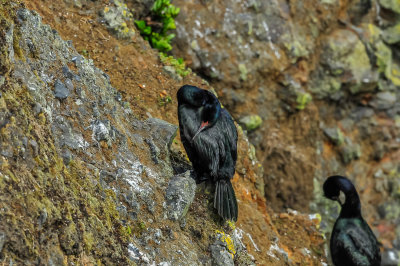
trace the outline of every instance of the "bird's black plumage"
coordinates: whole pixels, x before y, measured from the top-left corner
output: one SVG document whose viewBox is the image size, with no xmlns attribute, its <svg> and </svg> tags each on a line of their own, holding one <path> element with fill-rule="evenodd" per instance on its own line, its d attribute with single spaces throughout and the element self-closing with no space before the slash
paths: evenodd
<svg viewBox="0 0 400 266">
<path fill-rule="evenodd" d="M 380 266 L 381 257 L 377 239 L 370 228 L 361 215 L 361 206 L 358 194 L 354 186 L 348 178 L 341 176 L 330 176 L 325 182 L 323 186 L 324 193 L 326 197 L 332 200 L 338 200 L 341 205 L 341 211 L 339 217 L 336 221 L 331 235 L 330 246 L 332 261 L 337 266 Z M 340 190 L 344 193 L 346 198 L 343 204 L 339 201 Z"/>
<path fill-rule="evenodd" d="M 238 212 L 237 200 L 230 180 L 234 175 L 237 156 L 237 131 L 232 118 L 228 112 L 222 107 L 215 95 L 208 91 L 189 85 L 185 85 L 179 89 L 177 94 L 178 102 L 178 115 L 181 140 L 195 171 L 197 184 L 208 179 L 215 183 L 214 207 L 217 209 L 219 215 L 226 220 L 237 220 Z"/>
</svg>

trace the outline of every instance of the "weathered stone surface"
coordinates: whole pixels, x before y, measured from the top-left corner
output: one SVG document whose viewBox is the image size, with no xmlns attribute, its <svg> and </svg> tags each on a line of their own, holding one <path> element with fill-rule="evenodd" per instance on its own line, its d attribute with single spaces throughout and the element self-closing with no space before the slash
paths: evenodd
<svg viewBox="0 0 400 266">
<path fill-rule="evenodd" d="M 196 186 L 195 180 L 191 178 L 189 170 L 183 174 L 175 176 L 169 181 L 168 187 L 166 191 L 166 198 L 167 214 L 169 219 L 174 220 L 179 220 L 183 218 L 186 214 L 194 198 Z"/>
<path fill-rule="evenodd" d="M 54 87 L 54 91 L 55 97 L 62 100 L 67 98 L 70 94 L 70 90 L 66 87 L 64 83 L 63 84 L 60 80 L 56 80 Z"/>
<path fill-rule="evenodd" d="M 382 253 L 382 257 L 381 266 L 398 266 L 398 265 L 400 262 L 400 260 L 398 251 L 394 249 L 389 249 L 391 250 L 386 250 Z"/>
<path fill-rule="evenodd" d="M 389 9 L 399 14 L 400 14 L 400 3 L 398 1 L 394 0 L 379 0 L 380 5 L 381 5 L 385 8 Z"/>
<path fill-rule="evenodd" d="M 4 245 L 6 241 L 6 234 L 4 232 L 0 231 L 0 253 L 3 249 Z"/>
<path fill-rule="evenodd" d="M 150 133 L 153 139 L 159 143 L 160 144 L 160 148 L 165 149 L 169 149 L 170 146 L 177 133 L 178 127 L 167 122 L 156 118 L 148 118 L 145 123 L 150 127 Z"/>
<path fill-rule="evenodd" d="M 324 128 L 323 130 L 326 136 L 335 144 L 339 146 L 340 145 L 344 142 L 344 138 L 343 133 L 339 128 Z"/>
<path fill-rule="evenodd" d="M 213 244 L 210 247 L 212 259 L 212 265 L 219 266 L 234 266 L 234 262 L 231 254 L 227 251 L 225 247 L 218 245 Z"/>
<path fill-rule="evenodd" d="M 104 8 L 100 13 L 104 19 L 106 23 L 108 29 L 112 32 L 119 38 L 124 39 L 128 39 L 135 35 L 135 31 L 131 24 L 130 27 L 127 23 L 133 23 L 133 15 L 130 10 L 127 6 L 123 1 L 114 1 L 109 5 L 104 7 Z"/>
</svg>

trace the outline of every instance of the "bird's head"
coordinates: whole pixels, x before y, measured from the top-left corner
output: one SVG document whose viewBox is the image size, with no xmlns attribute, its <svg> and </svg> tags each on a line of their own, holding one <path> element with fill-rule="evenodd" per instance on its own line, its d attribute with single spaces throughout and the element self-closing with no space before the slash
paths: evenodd
<svg viewBox="0 0 400 266">
<path fill-rule="evenodd" d="M 202 90 L 202 94 L 203 98 L 202 97 L 201 116 L 201 122 L 197 131 L 194 136 L 193 135 L 192 141 L 197 137 L 199 133 L 208 128 L 213 126 L 217 121 L 220 115 L 221 111 L 221 107 L 220 103 L 216 97 L 212 92 L 206 90 Z"/>
<path fill-rule="evenodd" d="M 354 186 L 351 182 L 350 180 L 345 177 L 341 176 L 331 176 L 324 182 L 323 186 L 324 196 L 329 199 L 331 200 L 338 201 L 342 206 L 344 203 L 345 199 L 344 195 L 355 192 L 355 190 Z"/>
</svg>

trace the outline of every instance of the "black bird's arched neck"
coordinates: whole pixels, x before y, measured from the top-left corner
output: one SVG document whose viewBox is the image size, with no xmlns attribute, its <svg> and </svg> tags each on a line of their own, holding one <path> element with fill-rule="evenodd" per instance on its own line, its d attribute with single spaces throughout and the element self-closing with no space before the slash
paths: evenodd
<svg viewBox="0 0 400 266">
<path fill-rule="evenodd" d="M 341 204 L 341 208 L 340 217 L 343 218 L 350 218 L 361 217 L 361 205 L 360 201 L 359 196 L 353 184 L 346 177 L 338 176 L 330 176 L 324 184 L 324 192 L 326 197 L 332 200 L 337 200 L 339 196 L 341 190 L 345 195 L 345 200 L 344 204 Z"/>
<path fill-rule="evenodd" d="M 345 218 L 361 217 L 361 209 L 360 200 L 357 192 L 355 191 L 350 193 L 345 193 L 346 199 L 345 203 L 342 206 L 341 212 L 340 213 L 340 217 Z"/>
</svg>

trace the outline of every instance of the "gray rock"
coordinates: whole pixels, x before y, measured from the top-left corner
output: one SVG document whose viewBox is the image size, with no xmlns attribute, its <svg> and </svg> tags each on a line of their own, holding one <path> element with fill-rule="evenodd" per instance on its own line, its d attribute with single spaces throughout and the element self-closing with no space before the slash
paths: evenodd
<svg viewBox="0 0 400 266">
<path fill-rule="evenodd" d="M 65 84 L 69 91 L 73 91 L 74 90 L 74 86 L 71 80 L 72 79 L 67 78 L 65 81 Z"/>
<path fill-rule="evenodd" d="M 64 265 L 64 259 L 63 255 L 60 251 L 56 250 L 54 250 L 50 255 L 50 257 L 48 261 L 48 265 L 51 266 L 55 266 Z"/>
<path fill-rule="evenodd" d="M 150 260 L 147 255 L 140 251 L 134 244 L 130 243 L 128 246 L 128 250 L 129 258 L 136 263 L 143 263 L 150 264 Z"/>
<path fill-rule="evenodd" d="M 100 173 L 100 181 L 103 187 L 107 187 L 108 184 L 116 180 L 118 176 L 113 173 L 106 170 L 101 170 Z"/>
<path fill-rule="evenodd" d="M 349 137 L 345 137 L 344 143 L 345 144 L 340 146 L 340 153 L 343 163 L 347 164 L 351 162 L 351 161 L 355 159 L 359 159 L 361 155 L 361 146 L 358 144 L 354 144 Z"/>
<path fill-rule="evenodd" d="M 44 209 L 40 212 L 40 214 L 38 218 L 38 222 L 40 229 L 45 222 L 46 222 L 48 215 L 46 208 L 42 208 Z"/>
<path fill-rule="evenodd" d="M 399 255 L 399 251 L 394 249 L 387 249 L 389 250 L 384 250 L 384 252 L 382 254 L 381 266 L 398 266 L 400 262 Z"/>
<path fill-rule="evenodd" d="M 379 0 L 379 4 L 383 6 L 384 8 L 389 9 L 399 14 L 400 14 L 400 3 L 398 1 L 394 0 Z"/>
<path fill-rule="evenodd" d="M 0 253 L 2 252 L 4 245 L 6 241 L 6 234 L 4 232 L 0 231 Z"/>
<path fill-rule="evenodd" d="M 63 159 L 63 161 L 65 165 L 69 165 L 70 162 L 72 158 L 72 154 L 69 149 L 64 149 L 61 155 Z"/>
<path fill-rule="evenodd" d="M 66 99 L 70 94 L 70 93 L 69 89 L 65 86 L 66 85 L 59 80 L 56 80 L 54 87 L 55 87 L 54 93 L 56 98 L 61 99 Z"/>
<path fill-rule="evenodd" d="M 324 128 L 323 131 L 328 138 L 335 144 L 339 146 L 340 145 L 343 143 L 344 139 L 344 137 L 342 131 L 338 128 L 334 127 L 336 128 Z"/>
<path fill-rule="evenodd" d="M 159 145 L 159 148 L 164 150 L 169 149 L 170 146 L 177 133 L 178 127 L 163 120 L 162 120 L 155 118 L 150 118 L 145 121 L 145 122 L 150 128 L 150 136 L 151 134 L 153 140 Z"/>
<path fill-rule="evenodd" d="M 34 114 L 37 115 L 42 112 L 42 107 L 39 103 L 35 103 L 34 107 L 33 108 Z"/>
<path fill-rule="evenodd" d="M 155 231 L 154 235 L 155 243 L 159 245 L 161 244 L 161 240 L 163 236 L 162 233 L 162 232 L 158 227 Z"/>
<path fill-rule="evenodd" d="M 181 81 L 182 79 L 182 77 L 178 74 L 177 73 L 174 67 L 172 66 L 164 66 L 163 68 L 164 72 L 170 76 L 172 78 L 178 81 Z"/>
<path fill-rule="evenodd" d="M 30 141 L 29 139 L 29 144 L 32 149 L 33 153 L 34 158 L 35 157 L 38 156 L 39 152 L 39 148 L 37 142 L 35 140 L 31 139 Z"/>
<path fill-rule="evenodd" d="M 109 141 L 110 139 L 110 123 L 108 120 L 104 121 L 96 120 L 92 125 L 92 132 L 93 130 L 92 138 L 98 142 L 101 141 Z"/>
<path fill-rule="evenodd" d="M 14 153 L 13 149 L 11 145 L 3 144 L 4 145 L 0 146 L 0 153 L 2 156 L 10 158 L 13 157 Z"/>
<path fill-rule="evenodd" d="M 358 121 L 364 118 L 368 118 L 374 115 L 374 110 L 372 108 L 366 107 L 358 107 L 360 108 L 356 108 L 354 112 L 350 115 L 354 120 Z"/>
<path fill-rule="evenodd" d="M 107 28 L 119 38 L 122 39 L 128 39 L 135 35 L 135 31 L 127 26 L 127 22 L 132 20 L 133 16 L 130 10 L 123 1 L 113 2 L 103 10 L 100 13 L 104 20 Z"/>
<path fill-rule="evenodd" d="M 212 259 L 212 265 L 215 266 L 234 266 L 234 262 L 231 254 L 227 251 L 225 247 L 217 244 L 212 244 L 210 247 Z"/>
<path fill-rule="evenodd" d="M 67 65 L 63 66 L 62 69 L 63 75 L 67 78 L 68 78 L 72 80 L 74 78 L 74 74 L 72 73 Z"/>
<path fill-rule="evenodd" d="M 190 171 L 188 171 L 183 174 L 174 176 L 170 181 L 167 188 L 166 193 L 166 198 L 167 212 L 168 218 L 175 221 L 183 218 L 186 214 L 190 206 L 193 201 L 195 194 L 196 184 L 194 180 L 190 176 Z"/>
<path fill-rule="evenodd" d="M 154 163 L 158 164 L 160 159 L 159 157 L 160 155 L 160 149 L 156 146 L 152 140 L 153 139 L 148 138 L 144 140 L 148 145 L 150 149 L 151 157 L 154 162 Z"/>
<path fill-rule="evenodd" d="M 397 201 L 393 200 L 386 202 L 379 206 L 378 207 L 378 212 L 381 218 L 387 220 L 398 219 L 396 218 L 400 217 L 400 207 Z"/>
<path fill-rule="evenodd" d="M 119 92 L 117 92 L 115 96 L 115 100 L 119 102 L 123 101 L 122 100 L 122 94 Z"/>
<path fill-rule="evenodd" d="M 369 59 L 364 46 L 355 33 L 349 30 L 336 30 L 324 40 L 323 44 L 324 48 L 324 52 L 322 56 L 322 63 L 330 72 L 334 76 L 340 76 L 345 72 L 352 73 L 348 80 L 341 80 L 345 82 L 350 82 L 358 84 L 369 83 L 377 78 L 370 75 L 372 74 Z M 365 84 L 364 86 L 358 90 L 367 90 Z M 358 91 L 352 90 L 353 93 Z"/>
<path fill-rule="evenodd" d="M 376 109 L 381 110 L 385 110 L 391 108 L 396 102 L 396 94 L 388 91 L 383 91 L 385 92 L 380 92 L 376 94 L 376 96 L 369 104 Z"/>
</svg>

